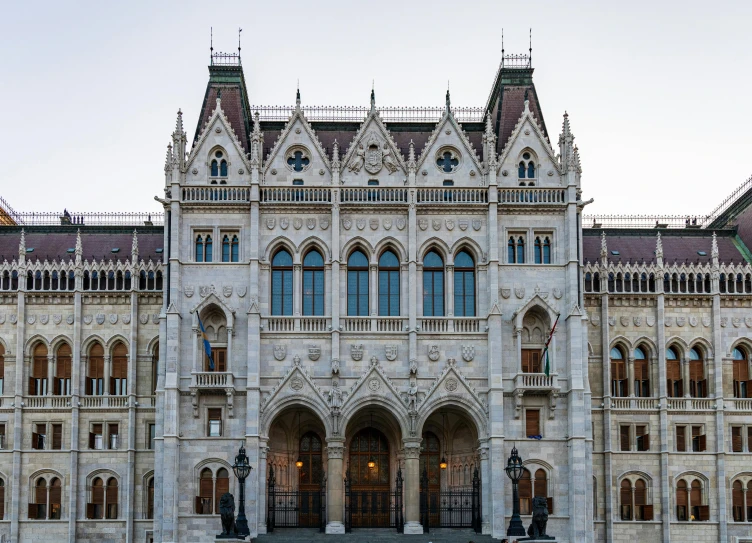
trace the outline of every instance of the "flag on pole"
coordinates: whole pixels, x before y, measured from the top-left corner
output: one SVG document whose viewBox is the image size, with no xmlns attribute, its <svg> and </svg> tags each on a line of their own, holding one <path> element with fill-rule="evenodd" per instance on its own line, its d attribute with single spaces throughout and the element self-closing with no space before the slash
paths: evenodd
<svg viewBox="0 0 752 543">
<path fill-rule="evenodd" d="M 215 367 L 212 352 L 211 346 L 209 342 L 202 322 L 199 315 L 198 320 L 201 332 L 201 336 L 203 341 L 204 349 L 208 358 L 209 362 L 209 371 L 214 371 Z"/>
<path fill-rule="evenodd" d="M 545 344 L 542 356 L 545 357 L 545 365 L 544 372 L 547 377 L 550 376 L 550 361 L 548 351 L 549 345 L 554 333 L 559 319 L 558 315 L 557 318 L 551 330 L 548 338 Z"/>
</svg>

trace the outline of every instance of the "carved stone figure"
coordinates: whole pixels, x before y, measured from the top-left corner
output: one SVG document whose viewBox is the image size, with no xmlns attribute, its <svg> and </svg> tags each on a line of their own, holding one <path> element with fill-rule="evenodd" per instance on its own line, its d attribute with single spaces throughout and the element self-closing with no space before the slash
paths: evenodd
<svg viewBox="0 0 752 543">
<path fill-rule="evenodd" d="M 360 144 L 354 156 L 348 167 L 349 170 L 354 173 L 358 173 L 364 164 L 364 160 L 365 152 L 362 144 Z"/>
<path fill-rule="evenodd" d="M 407 397 L 407 408 L 409 412 L 417 411 L 417 402 L 418 398 L 417 395 L 418 389 L 417 384 L 413 384 L 408 388 Z"/>
<path fill-rule="evenodd" d="M 328 393 L 329 405 L 332 410 L 338 410 L 341 408 L 343 401 L 343 395 L 342 391 L 339 386 L 335 381 L 332 388 Z"/>
<path fill-rule="evenodd" d="M 386 143 L 384 143 L 383 148 L 383 163 L 389 172 L 389 174 L 396 172 L 398 168 L 391 156 L 391 151 L 388 147 Z"/>
<path fill-rule="evenodd" d="M 546 534 L 546 527 L 549 513 L 548 512 L 547 501 L 546 497 L 536 496 L 533 500 L 533 509 L 532 522 L 527 532 L 529 537 L 536 540 L 554 539 L 554 538 Z"/>
<path fill-rule="evenodd" d="M 235 536 L 235 506 L 234 497 L 230 492 L 222 494 L 219 506 L 223 531 L 221 535 L 226 537 L 227 536 Z"/>
</svg>

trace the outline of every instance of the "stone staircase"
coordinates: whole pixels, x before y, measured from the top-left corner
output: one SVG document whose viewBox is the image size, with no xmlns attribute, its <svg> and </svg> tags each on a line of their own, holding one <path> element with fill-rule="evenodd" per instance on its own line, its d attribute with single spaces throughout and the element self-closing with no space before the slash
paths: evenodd
<svg viewBox="0 0 752 543">
<path fill-rule="evenodd" d="M 476 534 L 471 529 L 432 529 L 430 533 L 421 535 L 409 535 L 399 534 L 391 529 L 362 529 L 355 529 L 350 533 L 342 535 L 327 535 L 312 529 L 277 529 L 271 534 L 260 535 L 253 541 L 259 543 L 309 543 L 338 541 L 344 543 L 482 543 L 498 543 L 499 540 L 487 535 Z"/>
</svg>

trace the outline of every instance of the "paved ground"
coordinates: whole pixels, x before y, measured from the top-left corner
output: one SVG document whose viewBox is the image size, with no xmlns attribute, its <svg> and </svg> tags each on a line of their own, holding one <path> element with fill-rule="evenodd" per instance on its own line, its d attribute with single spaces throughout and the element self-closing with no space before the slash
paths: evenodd
<svg viewBox="0 0 752 543">
<path fill-rule="evenodd" d="M 314 530 L 304 529 L 278 529 L 272 534 L 261 535 L 253 542 L 262 543 L 309 543 L 338 541 L 344 543 L 477 543 L 498 543 L 499 540 L 494 539 L 488 535 L 475 534 L 472 530 L 456 529 L 434 529 L 429 534 L 417 535 L 404 535 L 388 529 L 357 529 L 348 534 L 342 535 L 327 535 Z"/>
</svg>

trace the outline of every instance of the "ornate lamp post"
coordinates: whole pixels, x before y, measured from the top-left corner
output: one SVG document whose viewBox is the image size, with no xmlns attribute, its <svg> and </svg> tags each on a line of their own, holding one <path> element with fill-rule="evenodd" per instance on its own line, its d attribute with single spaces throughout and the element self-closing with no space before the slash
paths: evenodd
<svg viewBox="0 0 752 543">
<path fill-rule="evenodd" d="M 518 454 L 516 447 L 513 447 L 505 469 L 506 473 L 512 482 L 513 486 L 513 512 L 507 532 L 507 536 L 523 536 L 527 535 L 523 526 L 520 516 L 520 506 L 518 489 L 518 485 L 523 473 L 522 459 Z"/>
<path fill-rule="evenodd" d="M 245 512 L 245 481 L 253 468 L 249 464 L 248 458 L 244 447 L 242 444 L 238 454 L 235 458 L 235 462 L 232 467 L 235 475 L 238 479 L 240 484 L 240 494 L 237 519 L 235 523 L 238 536 L 245 536 L 250 535 L 250 533 Z"/>
</svg>

